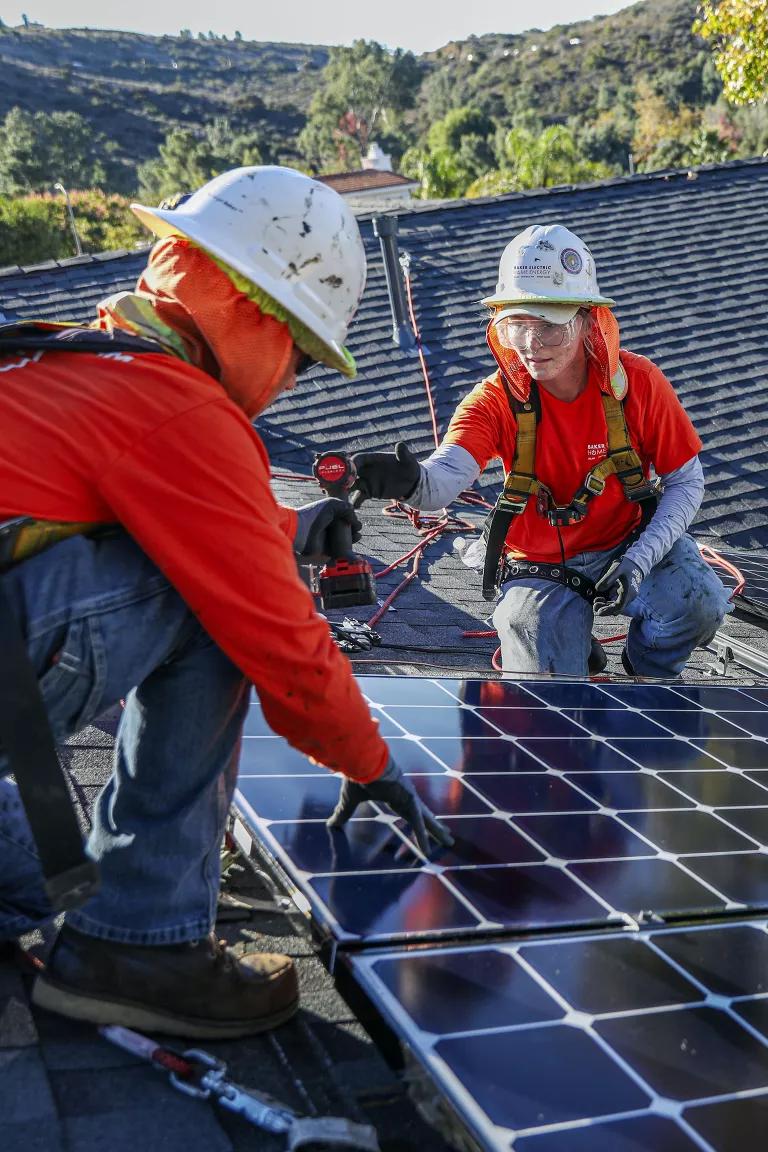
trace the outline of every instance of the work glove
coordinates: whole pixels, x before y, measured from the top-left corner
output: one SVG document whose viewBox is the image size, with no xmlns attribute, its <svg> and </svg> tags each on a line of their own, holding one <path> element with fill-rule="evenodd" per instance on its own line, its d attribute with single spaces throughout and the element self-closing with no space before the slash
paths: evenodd
<svg viewBox="0 0 768 1152">
<path fill-rule="evenodd" d="M 362 526 L 349 502 L 333 497 L 326 497 L 297 509 L 297 525 L 294 541 L 294 550 L 301 556 L 307 558 L 326 556 L 338 559 L 339 553 L 335 540 L 339 535 L 339 523 L 348 525 L 352 544 L 360 539 Z"/>
<path fill-rule="evenodd" d="M 593 609 L 596 616 L 613 616 L 622 614 L 637 594 L 644 577 L 638 565 L 626 557 L 614 561 L 595 585 L 596 596 L 593 602 Z"/>
<path fill-rule="evenodd" d="M 352 461 L 358 476 L 352 488 L 352 504 L 357 507 L 368 498 L 406 500 L 413 492 L 421 477 L 421 468 L 419 462 L 404 442 L 398 442 L 393 453 L 373 453 L 363 452 L 353 455 Z"/>
<path fill-rule="evenodd" d="M 391 756 L 384 772 L 378 779 L 363 785 L 348 778 L 343 779 L 338 803 L 327 823 L 329 828 L 340 828 L 350 819 L 360 804 L 370 800 L 387 805 L 395 814 L 405 820 L 412 830 L 419 847 L 425 856 L 430 852 L 430 835 L 442 846 L 453 845 L 453 838 L 448 830 L 422 802 L 409 779 L 405 777 Z"/>
</svg>

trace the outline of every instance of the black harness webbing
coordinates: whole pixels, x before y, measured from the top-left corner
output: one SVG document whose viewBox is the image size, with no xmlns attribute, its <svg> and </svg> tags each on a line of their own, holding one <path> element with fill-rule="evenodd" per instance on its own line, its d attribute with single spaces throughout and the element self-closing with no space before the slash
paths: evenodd
<svg viewBox="0 0 768 1152">
<path fill-rule="evenodd" d="M 86 856 L 70 792 L 61 767 L 34 668 L 30 662 L 24 638 L 11 605 L 0 582 L 0 742 L 13 773 L 39 855 L 47 894 L 56 912 L 82 904 L 98 890 L 98 866 Z M 29 352 L 168 353 L 159 343 L 126 333 L 114 334 L 86 328 L 33 322 L 0 325 L 0 357 Z M 72 533 L 99 526 L 72 524 L 56 525 L 18 517 L 0 532 L 0 567 L 8 567 Z"/>
<path fill-rule="evenodd" d="M 535 475 L 536 432 L 541 416 L 541 403 L 536 381 L 531 381 L 529 399 L 523 402 L 515 397 L 502 373 L 502 382 L 517 429 L 514 457 L 502 491 L 484 527 L 483 536 L 487 544 L 483 573 L 483 598 L 495 600 L 501 581 L 504 547 L 512 521 L 526 510 L 530 496 L 536 495 L 538 512 L 557 528 L 577 523 L 587 515 L 589 502 L 604 491 L 607 478 L 614 474 L 621 484 L 626 498 L 641 505 L 642 513 L 638 531 L 644 529 L 655 509 L 659 490 L 657 481 L 646 481 L 641 460 L 631 444 L 621 401 L 611 393 L 601 395 L 606 421 L 608 444 L 607 456 L 590 470 L 580 488 L 567 505 L 556 505 L 551 492 Z M 570 569 L 555 565 L 540 565 L 541 569 L 558 567 L 558 576 L 542 574 L 542 578 L 566 583 Z"/>
<path fill-rule="evenodd" d="M 39 854 L 48 896 L 55 911 L 77 906 L 89 898 L 98 888 L 98 867 L 85 856 L 80 832 L 69 791 L 61 768 L 35 673 L 27 653 L 26 644 L 4 589 L 0 586 L 0 634 L 2 638 L 3 658 L 0 662 L 0 741 L 7 755 Z"/>
<path fill-rule="evenodd" d="M 563 585 L 578 594 L 590 604 L 595 600 L 595 582 L 589 577 L 573 568 L 556 564 L 508 558 L 503 564 L 499 579 L 500 583 L 516 579 L 534 578 L 548 580 Z"/>
<path fill-rule="evenodd" d="M 136 354 L 144 353 L 169 354 L 168 349 L 160 343 L 148 338 L 121 331 L 111 332 L 73 325 L 39 321 L 23 321 L 0 324 L 0 357 L 29 351 L 48 352 L 86 352 L 105 355 L 122 352 Z"/>
</svg>

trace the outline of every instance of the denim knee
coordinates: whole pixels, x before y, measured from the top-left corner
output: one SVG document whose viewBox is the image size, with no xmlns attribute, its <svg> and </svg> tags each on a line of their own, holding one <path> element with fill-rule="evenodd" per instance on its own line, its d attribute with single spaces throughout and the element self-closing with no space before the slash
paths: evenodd
<svg viewBox="0 0 768 1152">
<path fill-rule="evenodd" d="M 712 583 L 693 589 L 690 597 L 688 617 L 692 632 L 696 638 L 697 645 L 701 646 L 710 642 L 720 627 L 726 614 L 732 610 L 727 591 L 716 578 Z"/>
</svg>

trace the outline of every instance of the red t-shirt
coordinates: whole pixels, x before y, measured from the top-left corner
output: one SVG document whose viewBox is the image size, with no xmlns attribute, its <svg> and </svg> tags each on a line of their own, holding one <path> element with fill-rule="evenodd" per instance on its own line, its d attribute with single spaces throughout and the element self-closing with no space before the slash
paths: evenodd
<svg viewBox="0 0 768 1152">
<path fill-rule="evenodd" d="M 3 430 L 3 450 L 0 454 L 0 520 L 22 515 L 48 520 L 120 523 L 167 576 L 210 635 L 255 686 L 271 728 L 319 762 L 364 782 L 379 776 L 389 755 L 344 655 L 339 652 L 298 573 L 292 545 L 297 515 L 276 503 L 270 489 L 269 463 L 265 448 L 248 419 L 209 375 L 167 355 L 56 353 L 0 359 L 0 426 Z"/>
<path fill-rule="evenodd" d="M 602 404 L 599 371 L 592 365 L 586 389 L 572 402 L 561 401 L 539 386 L 541 417 L 537 427 L 535 469 L 536 477 L 552 491 L 556 504 L 569 504 L 591 468 L 607 455 L 607 428 Z M 624 411 L 631 442 L 648 473 L 651 464 L 659 475 L 681 467 L 698 453 L 702 445 L 672 386 L 658 367 L 646 358 L 622 350 L 620 358 L 629 379 Z M 473 455 L 482 471 L 493 458 L 501 458 L 506 473 L 512 466 L 517 428 L 499 372 L 480 383 L 458 406 L 442 443 L 459 445 Z M 619 479 L 610 475 L 603 493 L 591 500 L 586 518 L 577 523 L 560 529 L 567 558 L 585 551 L 607 551 L 626 538 L 639 521 L 640 507 L 626 500 Z M 524 513 L 515 518 L 507 536 L 507 547 L 513 554 L 533 560 L 556 563 L 561 557 L 557 530 L 537 513 L 535 497 L 530 499 Z"/>
</svg>

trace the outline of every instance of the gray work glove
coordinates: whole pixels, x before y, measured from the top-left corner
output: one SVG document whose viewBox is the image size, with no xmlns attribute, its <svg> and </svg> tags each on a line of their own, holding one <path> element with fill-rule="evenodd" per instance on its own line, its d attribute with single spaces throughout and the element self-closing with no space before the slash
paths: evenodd
<svg viewBox="0 0 768 1152">
<path fill-rule="evenodd" d="M 366 498 L 406 500 L 413 492 L 421 478 L 421 469 L 418 461 L 404 442 L 398 442 L 393 453 L 373 453 L 363 452 L 353 455 L 352 460 L 357 476 L 352 488 L 352 503 L 357 508 Z"/>
<path fill-rule="evenodd" d="M 302 557 L 329 556 L 337 559 L 338 552 L 334 545 L 334 539 L 339 534 L 336 526 L 338 521 L 349 526 L 352 544 L 360 539 L 362 526 L 349 502 L 332 497 L 326 497 L 297 509 L 297 526 L 294 541 L 294 550 Z"/>
<path fill-rule="evenodd" d="M 597 594 L 593 602 L 593 609 L 596 616 L 613 616 L 622 614 L 637 594 L 644 577 L 638 565 L 625 556 L 613 562 L 604 574 L 596 583 L 595 588 Z"/>
<path fill-rule="evenodd" d="M 343 780 L 338 803 L 327 823 L 330 828 L 341 828 L 352 816 L 359 805 L 367 801 L 373 801 L 385 805 L 407 822 L 414 834 L 419 847 L 425 856 L 430 852 L 430 835 L 442 846 L 453 845 L 453 838 L 448 830 L 421 801 L 412 784 L 390 756 L 386 769 L 378 779 L 364 785 L 347 778 Z"/>
</svg>

